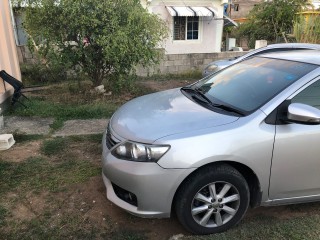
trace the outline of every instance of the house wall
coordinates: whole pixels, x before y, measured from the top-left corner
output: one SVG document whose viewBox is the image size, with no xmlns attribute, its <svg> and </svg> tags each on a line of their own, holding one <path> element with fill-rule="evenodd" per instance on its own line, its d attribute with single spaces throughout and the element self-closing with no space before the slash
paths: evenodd
<svg viewBox="0 0 320 240">
<path fill-rule="evenodd" d="M 4 70 L 18 79 L 21 79 L 20 69 L 18 59 L 15 41 L 12 22 L 10 9 L 9 0 L 0 0 L 0 37 L 1 35 L 0 42 L 0 70 Z M 11 86 L 9 85 L 4 86 L 2 79 L 0 79 L 0 105 L 12 94 L 13 90 Z"/>
<path fill-rule="evenodd" d="M 222 52 L 218 53 L 206 53 L 184 54 L 170 54 L 164 55 L 164 57 L 159 64 L 153 67 L 149 68 L 138 67 L 136 70 L 137 76 L 151 76 L 155 74 L 178 74 L 189 73 L 192 71 L 202 71 L 210 62 L 223 59 L 227 59 L 232 58 L 246 54 L 248 52 Z"/>
<path fill-rule="evenodd" d="M 312 1 L 313 4 L 316 9 L 320 9 L 320 1 L 316 0 L 318 1 Z"/>
<path fill-rule="evenodd" d="M 170 0 L 153 0 L 151 1 L 141 1 L 142 5 L 146 7 L 151 13 L 158 14 L 163 20 L 167 22 L 169 29 L 169 36 L 167 40 L 163 43 L 161 47 L 165 48 L 165 54 L 177 54 L 200 53 L 212 53 L 221 51 L 221 45 L 223 26 L 223 3 L 226 1 L 216 0 L 206 0 L 202 1 L 188 0 L 181 1 L 177 0 L 176 1 Z M 218 15 L 214 17 L 201 17 L 199 25 L 200 31 L 199 40 L 173 40 L 173 17 L 169 13 L 166 8 L 166 6 L 201 6 L 205 6 L 214 8 L 218 14 Z"/>
<path fill-rule="evenodd" d="M 252 10 L 255 5 L 260 3 L 264 1 L 262 0 L 233 0 L 232 4 L 239 4 L 239 8 L 238 11 L 235 11 L 233 7 L 231 7 L 231 11 L 228 11 L 229 14 L 232 19 L 244 18 L 248 16 L 249 12 Z"/>
</svg>

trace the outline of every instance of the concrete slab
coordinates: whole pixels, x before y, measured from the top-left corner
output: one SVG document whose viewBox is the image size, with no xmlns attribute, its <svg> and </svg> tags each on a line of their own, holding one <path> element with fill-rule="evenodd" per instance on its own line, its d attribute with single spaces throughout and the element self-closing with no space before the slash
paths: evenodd
<svg viewBox="0 0 320 240">
<path fill-rule="evenodd" d="M 4 128 L 0 129 L 0 134 L 4 134 L 6 133 L 8 134 L 16 132 L 32 135 L 34 134 L 45 135 L 50 133 L 50 124 L 52 124 L 54 120 L 51 118 L 47 118 L 27 117 L 5 117 L 4 120 Z"/>
<path fill-rule="evenodd" d="M 109 120 L 107 119 L 90 119 L 88 120 L 69 120 L 65 122 L 63 127 L 59 130 L 54 133 L 53 136 L 65 136 L 78 135 L 99 134 L 104 132 L 106 128 L 107 124 Z"/>
</svg>

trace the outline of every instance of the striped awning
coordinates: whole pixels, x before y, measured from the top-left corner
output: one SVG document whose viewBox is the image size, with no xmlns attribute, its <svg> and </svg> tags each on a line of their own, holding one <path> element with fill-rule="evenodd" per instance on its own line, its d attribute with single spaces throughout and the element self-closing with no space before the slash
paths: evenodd
<svg viewBox="0 0 320 240">
<path fill-rule="evenodd" d="M 224 26 L 238 26 L 238 23 L 233 20 L 227 16 L 225 15 L 223 16 L 224 22 Z"/>
<path fill-rule="evenodd" d="M 171 16 L 200 16 L 213 17 L 216 15 L 217 15 L 215 10 L 211 7 L 199 7 L 181 6 L 167 6 L 166 8 Z"/>
</svg>

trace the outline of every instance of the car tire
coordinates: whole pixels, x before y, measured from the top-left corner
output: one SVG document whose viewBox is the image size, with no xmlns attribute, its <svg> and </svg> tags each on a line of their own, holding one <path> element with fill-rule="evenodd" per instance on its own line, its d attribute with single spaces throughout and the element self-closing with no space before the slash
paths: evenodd
<svg viewBox="0 0 320 240">
<path fill-rule="evenodd" d="M 175 198 L 175 208 L 177 216 L 181 224 L 190 232 L 196 234 L 212 234 L 225 231 L 237 224 L 244 217 L 249 205 L 250 193 L 248 185 L 245 179 L 239 171 L 227 164 L 220 164 L 222 165 L 204 167 L 196 172 L 188 178 L 186 180 L 179 189 Z"/>
</svg>

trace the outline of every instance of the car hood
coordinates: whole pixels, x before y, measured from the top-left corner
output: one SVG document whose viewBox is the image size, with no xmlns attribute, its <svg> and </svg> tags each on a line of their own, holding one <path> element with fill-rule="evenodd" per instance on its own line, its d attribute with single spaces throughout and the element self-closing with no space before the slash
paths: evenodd
<svg viewBox="0 0 320 240">
<path fill-rule="evenodd" d="M 160 138 L 170 135 L 207 128 L 223 125 L 236 121 L 239 117 L 217 113 L 207 109 L 192 101 L 182 94 L 179 88 L 147 95 L 131 100 L 116 111 L 111 120 L 111 128 L 117 135 L 125 139 L 140 142 L 151 143 Z"/>
</svg>

